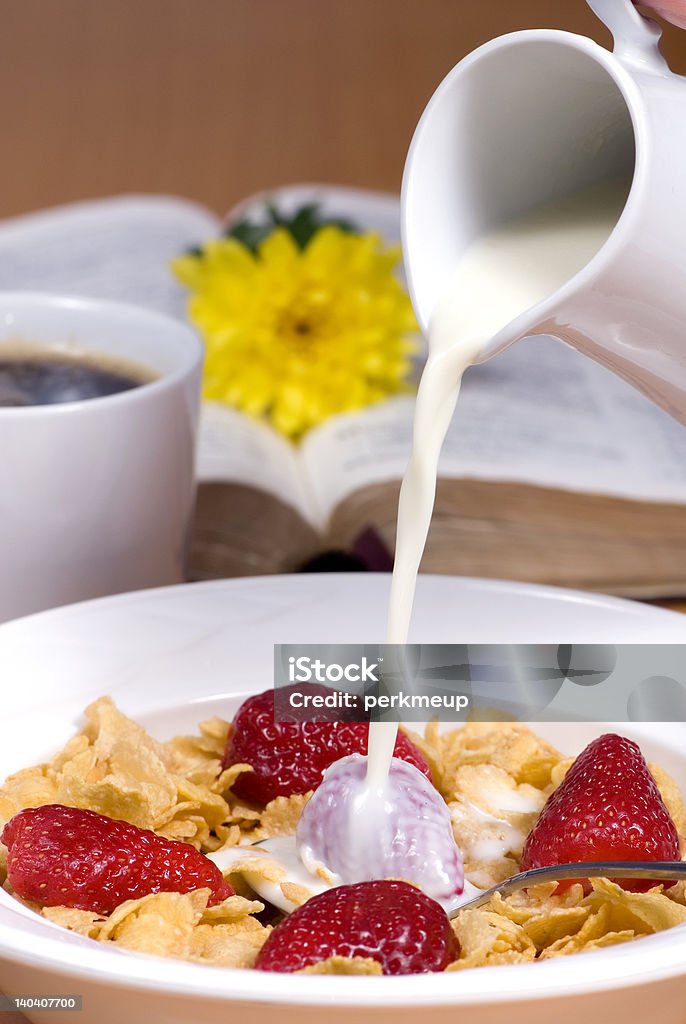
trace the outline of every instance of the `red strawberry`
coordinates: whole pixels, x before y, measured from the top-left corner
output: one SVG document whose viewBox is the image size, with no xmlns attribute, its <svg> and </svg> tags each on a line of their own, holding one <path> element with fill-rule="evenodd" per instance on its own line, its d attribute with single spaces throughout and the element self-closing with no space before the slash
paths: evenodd
<svg viewBox="0 0 686 1024">
<path fill-rule="evenodd" d="M 264 971 L 293 972 L 333 956 L 372 958 L 381 964 L 383 973 L 389 975 L 441 972 L 459 956 L 460 946 L 445 912 L 439 904 L 419 890 L 403 881 L 387 880 L 365 882 L 333 888 L 311 898 L 276 927 L 259 953 L 255 966 Z"/>
<path fill-rule="evenodd" d="M 218 903 L 235 893 L 216 866 L 189 844 L 166 839 L 148 830 L 86 810 L 55 804 L 21 811 L 5 825 L 1 839 L 8 849 L 8 878 L 19 897 L 48 906 L 64 906 L 106 914 L 125 901 L 161 891 L 185 893 L 200 888 L 209 888 L 212 892 L 210 904 Z"/>
<path fill-rule="evenodd" d="M 638 745 L 630 740 L 615 734 L 605 734 L 590 743 L 575 761 L 557 790 L 550 796 L 524 846 L 521 863 L 522 870 L 556 864 L 601 860 L 680 860 L 678 833 Z M 617 879 L 625 888 L 634 891 L 645 891 L 659 882 Z M 559 883 L 559 889 L 567 888 L 572 882 Z"/>
<path fill-rule="evenodd" d="M 240 774 L 231 789 L 241 799 L 263 805 L 276 797 L 305 793 L 318 787 L 322 780 L 322 774 L 333 762 L 353 753 L 367 754 L 368 726 L 367 722 L 291 722 L 274 720 L 274 691 L 270 690 L 249 698 L 240 707 L 234 719 L 224 755 L 223 768 L 240 763 L 250 764 L 254 771 Z M 411 763 L 431 779 L 429 766 L 418 748 L 403 734 L 399 732 L 394 751 L 395 756 Z M 322 692 L 331 693 L 320 686 Z"/>
</svg>

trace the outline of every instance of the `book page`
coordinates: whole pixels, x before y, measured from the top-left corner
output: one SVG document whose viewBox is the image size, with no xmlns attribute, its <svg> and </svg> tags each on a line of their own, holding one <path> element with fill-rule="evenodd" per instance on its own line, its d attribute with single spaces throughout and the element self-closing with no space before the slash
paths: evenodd
<svg viewBox="0 0 686 1024">
<path fill-rule="evenodd" d="M 488 363 L 468 369 L 453 422 L 447 436 L 438 471 L 443 477 L 503 480 L 646 501 L 686 503 L 686 430 L 678 423 L 614 374 L 552 338 L 540 337 L 520 342 Z M 348 495 L 369 484 L 401 478 L 409 458 L 414 400 L 403 396 L 353 414 L 337 417 L 313 432 L 303 446 L 308 482 L 321 524 L 326 524 L 333 509 Z"/>
<path fill-rule="evenodd" d="M 72 204 L 0 222 L 0 290 L 34 290 L 71 293 L 81 296 L 113 299 L 136 304 L 183 318 L 187 294 L 171 275 L 170 262 L 186 250 L 218 232 L 220 222 L 214 214 L 192 202 L 165 196 L 123 196 Z"/>
<path fill-rule="evenodd" d="M 308 521 L 313 519 L 299 464 L 298 449 L 273 429 L 235 410 L 215 402 L 203 402 L 200 421 L 200 440 L 196 471 L 199 483 L 221 482 L 243 484 L 273 494 L 297 510 Z"/>
</svg>

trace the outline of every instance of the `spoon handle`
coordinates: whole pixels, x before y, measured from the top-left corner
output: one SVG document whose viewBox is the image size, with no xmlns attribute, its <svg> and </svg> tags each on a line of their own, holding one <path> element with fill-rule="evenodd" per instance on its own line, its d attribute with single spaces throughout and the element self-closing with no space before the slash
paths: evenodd
<svg viewBox="0 0 686 1024">
<path fill-rule="evenodd" d="M 686 880 L 686 861 L 668 862 L 653 862 L 595 861 L 589 862 L 556 865 L 548 867 L 537 868 L 516 874 L 460 905 L 449 916 L 454 917 L 466 908 L 475 908 L 487 903 L 497 892 L 504 896 L 527 887 L 544 882 L 603 877 L 628 879 L 632 878 L 671 881 Z"/>
</svg>

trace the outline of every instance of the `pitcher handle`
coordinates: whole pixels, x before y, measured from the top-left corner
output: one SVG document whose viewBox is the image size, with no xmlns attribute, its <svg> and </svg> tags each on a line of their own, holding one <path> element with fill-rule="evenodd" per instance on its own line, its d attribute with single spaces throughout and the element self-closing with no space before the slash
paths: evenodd
<svg viewBox="0 0 686 1024">
<path fill-rule="evenodd" d="M 671 72 L 658 46 L 663 31 L 656 22 L 642 16 L 637 10 L 631 0 L 587 0 L 588 6 L 610 31 L 614 39 L 614 52 L 618 59 L 633 65 L 639 64 L 648 70 L 653 70 L 660 73 Z"/>
</svg>

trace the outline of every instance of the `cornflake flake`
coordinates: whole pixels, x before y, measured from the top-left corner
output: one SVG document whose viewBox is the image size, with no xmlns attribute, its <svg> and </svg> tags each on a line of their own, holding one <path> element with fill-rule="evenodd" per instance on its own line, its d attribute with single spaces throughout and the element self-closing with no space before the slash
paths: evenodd
<svg viewBox="0 0 686 1024">
<path fill-rule="evenodd" d="M 380 963 L 371 958 L 358 957 L 350 958 L 339 956 L 334 956 L 301 969 L 295 973 L 300 974 L 377 976 L 382 975 L 382 968 Z"/>
</svg>

